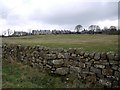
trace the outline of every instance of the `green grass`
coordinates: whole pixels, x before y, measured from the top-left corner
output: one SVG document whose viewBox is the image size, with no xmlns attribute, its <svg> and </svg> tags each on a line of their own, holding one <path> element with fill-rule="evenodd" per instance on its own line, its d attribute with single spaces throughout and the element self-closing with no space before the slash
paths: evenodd
<svg viewBox="0 0 120 90">
<path fill-rule="evenodd" d="M 44 72 L 43 71 L 45 70 L 40 71 L 37 69 L 31 67 L 27 65 L 23 64 L 19 62 L 14 61 L 13 63 L 9 63 L 5 58 L 3 61 L 2 70 L 3 68 L 2 75 L 2 88 L 78 88 L 76 87 L 80 88 L 80 87 L 84 88 L 85 82 L 83 80 L 79 80 L 75 74 L 72 75 L 74 76 L 63 76 L 65 77 L 59 76 L 49 75 L 48 73 Z M 91 88 L 93 87 L 95 88 L 102 87 L 101 85 L 93 84 L 92 83 Z M 71 78 L 71 80 L 66 80 L 67 77 Z"/>
<path fill-rule="evenodd" d="M 62 35 L 37 35 L 29 36 L 13 37 L 6 37 L 2 38 L 2 42 L 5 43 L 12 44 L 16 44 L 33 45 L 41 45 L 53 48 L 66 48 L 64 49 L 73 48 L 82 48 L 83 50 L 92 51 L 118 51 L 118 35 L 104 35 L 98 34 L 94 35 L 88 34 L 68 34 L 64 35 L 64 34 Z"/>
</svg>

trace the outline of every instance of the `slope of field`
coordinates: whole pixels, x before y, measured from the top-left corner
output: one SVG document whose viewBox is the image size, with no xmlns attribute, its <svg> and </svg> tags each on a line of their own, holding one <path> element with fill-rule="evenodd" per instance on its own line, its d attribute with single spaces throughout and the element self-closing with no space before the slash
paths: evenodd
<svg viewBox="0 0 120 90">
<path fill-rule="evenodd" d="M 118 35 L 104 35 L 96 34 L 98 35 L 84 34 L 67 34 L 63 35 L 35 35 L 29 36 L 13 37 L 4 37 L 2 40 L 3 43 L 12 44 L 16 44 L 33 45 L 41 45 L 53 48 L 66 48 L 64 49 L 73 48 L 82 48 L 83 50 L 92 51 L 118 51 Z"/>
</svg>

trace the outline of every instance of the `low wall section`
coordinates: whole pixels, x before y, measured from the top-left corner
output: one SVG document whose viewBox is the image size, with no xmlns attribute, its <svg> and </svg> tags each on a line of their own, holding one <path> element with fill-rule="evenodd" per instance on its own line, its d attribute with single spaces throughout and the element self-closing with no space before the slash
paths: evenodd
<svg viewBox="0 0 120 90">
<path fill-rule="evenodd" d="M 14 45 L 4 45 L 2 46 L 3 52 L 3 60 L 13 61 L 15 60 L 19 62 L 19 61 L 29 65 L 35 68 L 37 68 L 41 71 L 45 71 L 49 73 L 49 74 L 61 76 L 68 76 L 68 81 L 70 78 L 72 79 L 77 78 L 83 80 L 84 80 L 89 83 L 98 83 L 105 86 L 110 87 L 120 87 L 120 61 L 118 53 L 112 52 L 93 52 L 89 53 L 81 50 L 79 49 L 67 49 L 69 50 L 61 49 L 56 49 L 39 46 L 35 46 L 31 47 L 32 46 Z M 72 77 L 69 76 L 73 75 Z"/>
</svg>

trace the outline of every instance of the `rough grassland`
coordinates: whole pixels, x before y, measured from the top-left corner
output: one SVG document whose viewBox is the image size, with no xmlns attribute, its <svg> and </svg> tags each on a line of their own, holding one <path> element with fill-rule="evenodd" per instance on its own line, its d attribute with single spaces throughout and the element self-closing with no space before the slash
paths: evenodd
<svg viewBox="0 0 120 90">
<path fill-rule="evenodd" d="M 64 35 L 37 35 L 29 36 L 13 37 L 6 37 L 2 38 L 2 42 L 5 43 L 12 44 L 16 44 L 33 45 L 41 45 L 54 48 L 66 48 L 64 49 L 73 48 L 82 48 L 83 50 L 92 51 L 118 51 L 118 35 L 104 35 L 96 34 L 98 35 L 84 34 L 66 34 Z"/>
</svg>

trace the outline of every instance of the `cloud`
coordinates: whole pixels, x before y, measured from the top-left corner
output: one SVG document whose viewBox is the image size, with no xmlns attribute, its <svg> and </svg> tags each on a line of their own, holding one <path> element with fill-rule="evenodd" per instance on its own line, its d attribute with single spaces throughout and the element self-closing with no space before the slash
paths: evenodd
<svg viewBox="0 0 120 90">
<path fill-rule="evenodd" d="M 118 5 L 117 1 L 119 0 L 113 0 L 116 2 L 109 2 L 112 0 L 106 0 L 100 1 L 96 0 L 92 0 L 92 2 L 91 2 L 87 0 L 0 0 L 0 28 L 4 30 L 8 28 L 15 29 L 15 30 L 19 29 L 24 30 L 31 28 L 32 29 L 70 29 L 74 29 L 75 25 L 80 24 L 84 26 L 85 27 L 87 27 L 92 24 L 100 24 L 98 25 L 103 26 L 101 23 L 103 22 L 107 24 L 112 25 L 111 23 L 115 22 L 118 18 Z"/>
</svg>

